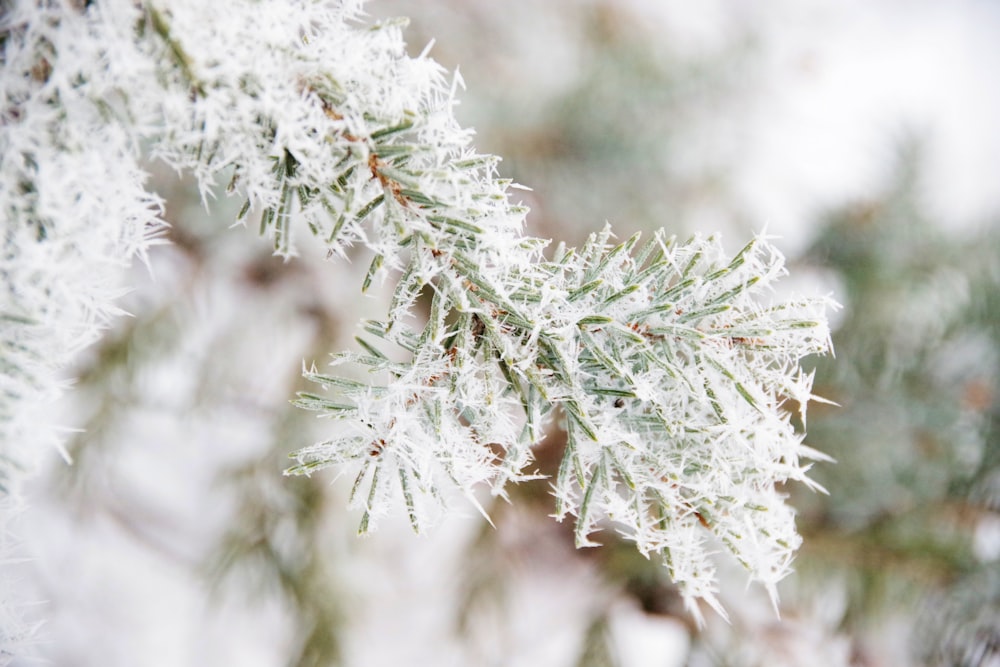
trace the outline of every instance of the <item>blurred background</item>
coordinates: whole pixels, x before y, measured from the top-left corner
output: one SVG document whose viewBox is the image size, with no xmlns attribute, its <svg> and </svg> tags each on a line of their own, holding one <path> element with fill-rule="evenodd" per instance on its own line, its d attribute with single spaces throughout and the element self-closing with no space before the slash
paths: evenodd
<svg viewBox="0 0 1000 667">
<path fill-rule="evenodd" d="M 191 183 L 150 164 L 154 186 L 166 199 L 172 245 L 153 249 L 151 269 L 135 268 L 125 318 L 72 369 L 77 385 L 54 416 L 77 431 L 69 439 L 70 467 L 55 454 L 29 491 L 31 506 L 16 528 L 27 562 L 15 566 L 43 624 L 36 649 L 50 664 L 81 667 L 219 665 L 313 667 L 344 665 L 705 667 L 1000 665 L 1000 87 L 1000 4 L 986 0 L 820 0 L 771 2 L 648 0 L 373 0 L 366 8 L 377 17 L 409 16 L 408 42 L 414 55 L 434 38 L 433 57 L 467 81 L 458 118 L 477 130 L 477 148 L 503 157 L 502 173 L 533 189 L 515 194 L 532 207 L 529 233 L 575 244 L 610 220 L 619 236 L 664 227 L 673 233 L 720 232 L 732 251 L 764 228 L 789 257 L 788 291 L 831 293 L 844 307 L 834 315 L 836 358 L 807 360 L 816 372 L 816 393 L 839 404 L 810 409 L 807 444 L 837 459 L 813 468 L 829 496 L 788 487 L 806 543 L 781 591 L 780 619 L 742 572 L 723 561 L 722 599 L 732 617 L 695 628 L 661 567 L 608 536 L 602 548 L 576 552 L 570 530 L 548 518 L 553 509 L 545 482 L 519 486 L 511 503 L 491 506 L 495 530 L 472 510 L 417 538 L 401 516 L 364 540 L 355 536 L 359 517 L 344 510 L 348 482 L 328 472 L 311 478 L 283 478 L 288 452 L 322 438 L 324 424 L 288 405 L 306 365 L 351 345 L 358 318 L 379 313 L 385 302 L 354 291 L 367 265 L 327 261 L 302 233 L 297 260 L 283 264 L 251 230 L 230 230 L 237 203 L 218 201 L 209 218 Z M 556 432 L 537 451 L 543 467 L 560 456 Z"/>
</svg>

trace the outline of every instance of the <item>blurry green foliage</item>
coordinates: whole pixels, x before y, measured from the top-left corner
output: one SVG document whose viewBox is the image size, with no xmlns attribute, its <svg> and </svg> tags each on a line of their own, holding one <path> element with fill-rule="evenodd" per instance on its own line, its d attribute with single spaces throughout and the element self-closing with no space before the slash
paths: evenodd
<svg viewBox="0 0 1000 667">
<path fill-rule="evenodd" d="M 833 272 L 840 279 L 844 316 L 834 336 L 836 359 L 817 359 L 816 393 L 839 403 L 841 407 L 812 410 L 809 426 L 809 443 L 837 459 L 837 464 L 817 466 L 814 477 L 830 490 L 830 495 L 797 498 L 805 544 L 798 569 L 823 577 L 845 573 L 851 596 L 844 629 L 861 633 L 880 614 L 911 614 L 918 609 L 942 621 L 912 645 L 917 656 L 936 660 L 932 664 L 978 665 L 987 663 L 956 659 L 956 651 L 975 653 L 969 642 L 1000 647 L 1000 607 L 993 607 L 990 621 L 981 619 L 983 609 L 1000 598 L 1000 543 L 983 539 L 985 529 L 1000 519 L 1000 235 L 997 225 L 962 231 L 942 229 L 922 202 L 921 160 L 919 142 L 904 144 L 893 181 L 880 198 L 834 210 L 804 261 Z M 977 593 L 981 603 L 956 604 L 972 590 Z M 966 632 L 968 623 L 979 623 L 977 632 Z M 950 645 L 960 636 L 961 650 Z"/>
</svg>

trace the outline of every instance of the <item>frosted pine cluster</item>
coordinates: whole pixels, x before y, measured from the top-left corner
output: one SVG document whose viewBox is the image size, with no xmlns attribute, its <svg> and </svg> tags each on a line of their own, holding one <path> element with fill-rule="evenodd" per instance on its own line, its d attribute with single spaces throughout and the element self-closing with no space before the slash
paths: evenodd
<svg viewBox="0 0 1000 667">
<path fill-rule="evenodd" d="M 813 379 L 798 367 L 801 357 L 830 349 L 824 300 L 769 301 L 770 286 L 785 273 L 781 254 L 763 238 L 755 238 L 733 257 L 727 257 L 717 239 L 697 237 L 683 244 L 660 233 L 640 248 L 638 236 L 613 246 L 609 228 L 576 251 L 560 247 L 549 262 L 530 244 L 521 249 L 532 261 L 510 267 L 488 252 L 477 258 L 446 259 L 448 251 L 430 252 L 425 260 L 447 265 L 429 273 L 434 297 L 430 323 L 418 331 L 399 324 L 407 310 L 391 310 L 389 323 L 368 322 L 364 353 L 339 354 L 333 364 L 357 363 L 369 369 L 369 378 L 355 379 L 310 371 L 306 376 L 337 395 L 300 395 L 299 404 L 346 423 L 340 436 L 300 451 L 296 474 L 332 465 L 356 467 L 352 501 L 364 509 L 362 531 L 368 530 L 373 516 L 389 511 L 394 497 L 401 497 L 417 531 L 446 497 L 442 491 L 458 487 L 472 503 L 481 484 L 502 495 L 506 483 L 530 475 L 531 450 L 548 420 L 557 417 L 569 441 L 555 485 L 559 518 L 574 516 L 578 546 L 592 546 L 591 533 L 606 526 L 635 541 L 642 552 L 662 555 L 670 574 L 691 602 L 700 597 L 715 606 L 712 553 L 723 546 L 769 591 L 786 574 L 798 543 L 793 514 L 777 486 L 792 479 L 809 484 L 806 459 L 822 457 L 803 445 L 784 403 L 806 409 Z M 411 355 L 406 363 L 393 362 L 377 348 L 378 338 L 403 346 Z"/>
<path fill-rule="evenodd" d="M 51 437 L 51 427 L 21 418 L 58 391 L 52 373 L 115 316 L 121 268 L 144 253 L 161 231 L 158 197 L 146 189 L 140 158 L 153 158 L 195 175 L 207 201 L 221 184 L 246 203 L 239 216 L 273 239 L 276 255 L 294 257 L 296 233 L 320 237 L 334 259 L 361 245 L 373 257 L 361 291 L 376 281 L 393 280 L 393 301 L 383 322 L 367 322 L 359 350 L 336 355 L 333 371 L 309 369 L 306 376 L 331 391 L 299 396 L 298 404 L 338 420 L 329 440 L 301 450 L 293 474 L 330 466 L 355 472 L 354 503 L 363 508 L 363 531 L 399 500 L 419 530 L 458 492 L 474 504 L 481 486 L 503 496 L 507 484 L 534 476 L 531 450 L 552 422 L 566 429 L 569 444 L 555 487 L 561 517 L 574 517 L 580 546 L 598 529 L 619 530 L 647 553 L 660 554 L 688 598 L 715 601 L 711 552 L 724 547 L 769 588 L 786 572 L 799 539 L 778 485 L 805 478 L 810 451 L 790 424 L 786 401 L 804 409 L 812 382 L 797 365 L 803 356 L 829 350 L 824 300 L 772 302 L 769 288 L 784 272 L 781 255 L 762 237 L 728 258 L 716 240 L 696 238 L 681 244 L 663 234 L 613 245 L 607 229 L 576 251 L 562 247 L 546 257 L 546 242 L 523 235 L 524 209 L 509 202 L 509 182 L 496 177 L 496 158 L 477 154 L 451 112 L 460 82 L 425 56 L 408 57 L 398 22 L 371 26 L 360 21 L 361 1 L 281 0 L 17 2 L 2 17 L 0 101 L 0 204 L 6 226 L 0 332 L 5 351 L 0 402 L 0 450 L 5 460 L 23 460 L 23 444 Z M 425 296 L 432 302 L 426 322 L 416 305 Z"/>
</svg>

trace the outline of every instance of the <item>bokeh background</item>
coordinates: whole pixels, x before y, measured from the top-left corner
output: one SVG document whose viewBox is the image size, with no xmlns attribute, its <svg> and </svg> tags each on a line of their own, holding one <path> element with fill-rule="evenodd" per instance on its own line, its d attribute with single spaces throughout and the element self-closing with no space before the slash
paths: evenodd
<svg viewBox="0 0 1000 667">
<path fill-rule="evenodd" d="M 703 667 L 1000 666 L 1000 79 L 1000 4 L 986 0 L 776 0 L 772 2 L 648 0 L 372 0 L 367 8 L 375 17 L 410 16 L 408 40 L 415 55 L 433 38 L 432 56 L 467 82 L 458 117 L 477 130 L 477 148 L 503 156 L 502 173 L 533 189 L 514 193 L 532 208 L 529 233 L 575 244 L 610 220 L 620 237 L 664 227 L 678 235 L 718 232 L 733 250 L 765 228 L 789 257 L 788 290 L 831 293 L 844 307 L 834 315 L 836 359 L 815 359 L 816 393 L 840 405 L 813 405 L 806 443 L 836 459 L 813 469 L 829 496 L 788 488 L 805 540 L 794 575 L 782 584 L 780 618 L 739 570 L 723 563 L 722 599 L 732 617 L 695 628 L 662 569 L 608 535 L 602 548 L 576 552 L 570 530 L 553 521 L 545 482 L 519 486 L 511 503 L 491 506 L 495 530 L 471 509 L 417 538 L 402 516 L 363 540 L 355 537 L 358 517 L 344 510 L 348 482 L 328 472 L 311 478 L 283 478 L 288 452 L 322 438 L 323 422 L 290 407 L 303 366 L 351 345 L 358 318 L 378 313 L 384 301 L 356 290 L 367 263 L 331 262 L 301 234 L 298 259 L 283 264 L 251 230 L 229 229 L 237 204 L 220 199 L 207 214 L 190 182 L 151 163 L 152 184 L 166 199 L 171 245 L 154 249 L 150 268 L 136 267 L 123 306 L 130 312 L 69 371 L 76 385 L 52 416 L 68 427 L 69 467 L 55 452 L 29 489 L 30 508 L 15 527 L 26 562 L 17 564 L 24 596 L 38 601 L 37 653 L 56 666 L 215 665 L 314 667 L 337 665 Z M 561 438 L 555 432 L 538 450 L 539 466 L 558 458 Z"/>
</svg>

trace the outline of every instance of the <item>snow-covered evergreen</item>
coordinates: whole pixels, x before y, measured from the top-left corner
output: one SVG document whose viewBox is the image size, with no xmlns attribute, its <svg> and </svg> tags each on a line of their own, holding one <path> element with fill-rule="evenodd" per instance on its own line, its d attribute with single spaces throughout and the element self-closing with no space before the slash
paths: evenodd
<svg viewBox="0 0 1000 667">
<path fill-rule="evenodd" d="M 365 509 L 364 530 L 383 512 L 405 511 L 419 530 L 450 504 L 453 490 L 474 504 L 481 487 L 503 496 L 506 484 L 533 476 L 532 450 L 553 420 L 566 429 L 569 444 L 555 485 L 560 517 L 574 516 L 581 547 L 602 527 L 621 531 L 644 552 L 660 555 L 688 600 L 715 602 L 715 574 L 708 554 L 723 547 L 773 593 L 798 544 L 793 515 L 778 487 L 788 480 L 805 481 L 812 452 L 792 425 L 790 409 L 805 412 L 812 380 L 798 369 L 801 357 L 830 350 L 826 299 L 776 300 L 769 288 L 785 273 L 781 253 L 762 235 L 729 257 L 714 237 L 680 242 L 664 233 L 616 242 L 609 228 L 576 250 L 561 245 L 546 255 L 547 241 L 524 235 L 525 208 L 512 201 L 511 183 L 497 176 L 495 157 L 477 154 L 452 113 L 460 81 L 425 55 L 407 56 L 400 21 L 371 25 L 362 21 L 361 2 L 304 0 L 258 3 L 243 0 L 147 2 L 104 0 L 89 2 L 11 1 L 0 23 L 0 206 L 4 219 L 0 444 L 8 504 L 17 502 L 19 482 L 41 446 L 59 443 L 58 421 L 38 415 L 64 388 L 57 373 L 117 315 L 124 267 L 145 255 L 163 231 L 160 197 L 147 187 L 142 161 L 150 158 L 194 175 L 208 206 L 218 184 L 246 202 L 238 218 L 273 239 L 275 253 L 294 262 L 297 235 L 312 234 L 325 242 L 331 262 L 362 249 L 372 261 L 359 293 L 384 280 L 395 286 L 391 307 L 382 320 L 367 322 L 359 348 L 335 355 L 336 374 L 309 367 L 305 377 L 333 392 L 300 395 L 298 405 L 336 419 L 330 440 L 300 450 L 293 474 L 330 466 L 356 474 L 354 501 Z M 371 375 L 339 370 L 346 362 L 367 367 Z M 419 304 L 431 300 L 426 321 Z"/>
</svg>

